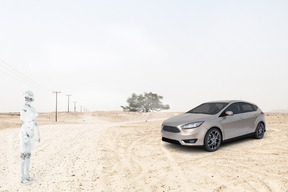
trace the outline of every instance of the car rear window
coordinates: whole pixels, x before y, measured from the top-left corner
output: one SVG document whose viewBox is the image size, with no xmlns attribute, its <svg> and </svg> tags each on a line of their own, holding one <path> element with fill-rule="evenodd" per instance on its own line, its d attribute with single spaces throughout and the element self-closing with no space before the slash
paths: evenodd
<svg viewBox="0 0 288 192">
<path fill-rule="evenodd" d="M 189 111 L 186 113 L 194 113 L 207 114 L 214 115 L 221 111 L 228 103 L 224 102 L 217 102 L 213 103 L 204 103 Z"/>
<path fill-rule="evenodd" d="M 253 109 L 253 111 L 257 111 L 258 109 L 258 107 L 254 105 L 251 104 L 251 105 Z"/>
</svg>

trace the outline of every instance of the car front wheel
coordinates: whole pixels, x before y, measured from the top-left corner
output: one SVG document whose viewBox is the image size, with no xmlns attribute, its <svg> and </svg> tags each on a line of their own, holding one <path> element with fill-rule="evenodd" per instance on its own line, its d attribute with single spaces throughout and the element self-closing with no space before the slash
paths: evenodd
<svg viewBox="0 0 288 192">
<path fill-rule="evenodd" d="M 220 129 L 213 128 L 209 130 L 208 131 L 205 136 L 204 141 L 204 146 L 205 150 L 209 151 L 210 152 L 216 151 L 220 146 L 222 141 L 222 136 L 220 131 L 218 130 Z"/>
<path fill-rule="evenodd" d="M 256 128 L 254 137 L 257 139 L 260 139 L 264 137 L 265 127 L 266 126 L 262 123 L 259 123 Z"/>
</svg>

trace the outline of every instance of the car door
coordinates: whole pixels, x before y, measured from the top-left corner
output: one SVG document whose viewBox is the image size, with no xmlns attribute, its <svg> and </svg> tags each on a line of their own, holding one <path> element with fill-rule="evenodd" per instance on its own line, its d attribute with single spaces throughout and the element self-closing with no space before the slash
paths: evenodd
<svg viewBox="0 0 288 192">
<path fill-rule="evenodd" d="M 240 107 L 242 112 L 241 114 L 243 121 L 243 133 L 241 134 L 248 134 L 254 132 L 256 127 L 255 122 L 257 118 L 257 112 L 255 110 L 255 106 L 254 108 L 251 104 L 243 102 L 244 103 L 240 103 Z"/>
<path fill-rule="evenodd" d="M 234 115 L 230 116 L 225 116 L 225 115 L 221 117 L 222 119 L 220 122 L 223 129 L 224 135 L 223 134 L 224 139 L 228 139 L 236 137 L 240 135 L 243 131 L 243 119 L 241 115 L 241 112 L 240 103 L 232 103 L 223 113 L 225 114 L 226 111 L 232 111 Z"/>
</svg>

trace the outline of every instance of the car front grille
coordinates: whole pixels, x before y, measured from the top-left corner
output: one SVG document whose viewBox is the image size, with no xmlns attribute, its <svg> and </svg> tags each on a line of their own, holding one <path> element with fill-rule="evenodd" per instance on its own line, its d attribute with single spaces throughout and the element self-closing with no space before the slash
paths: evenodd
<svg viewBox="0 0 288 192">
<path fill-rule="evenodd" d="M 169 132 L 178 133 L 181 131 L 176 127 L 168 126 L 164 125 L 163 128 L 163 130 Z"/>
</svg>

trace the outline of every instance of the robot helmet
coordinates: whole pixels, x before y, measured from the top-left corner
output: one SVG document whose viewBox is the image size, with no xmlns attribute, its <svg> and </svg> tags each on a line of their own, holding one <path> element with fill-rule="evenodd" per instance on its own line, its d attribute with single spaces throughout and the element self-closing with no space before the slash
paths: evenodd
<svg viewBox="0 0 288 192">
<path fill-rule="evenodd" d="M 26 101 L 30 102 L 33 102 L 34 100 L 34 95 L 32 91 L 28 90 L 24 93 L 25 101 L 28 102 Z"/>
</svg>

